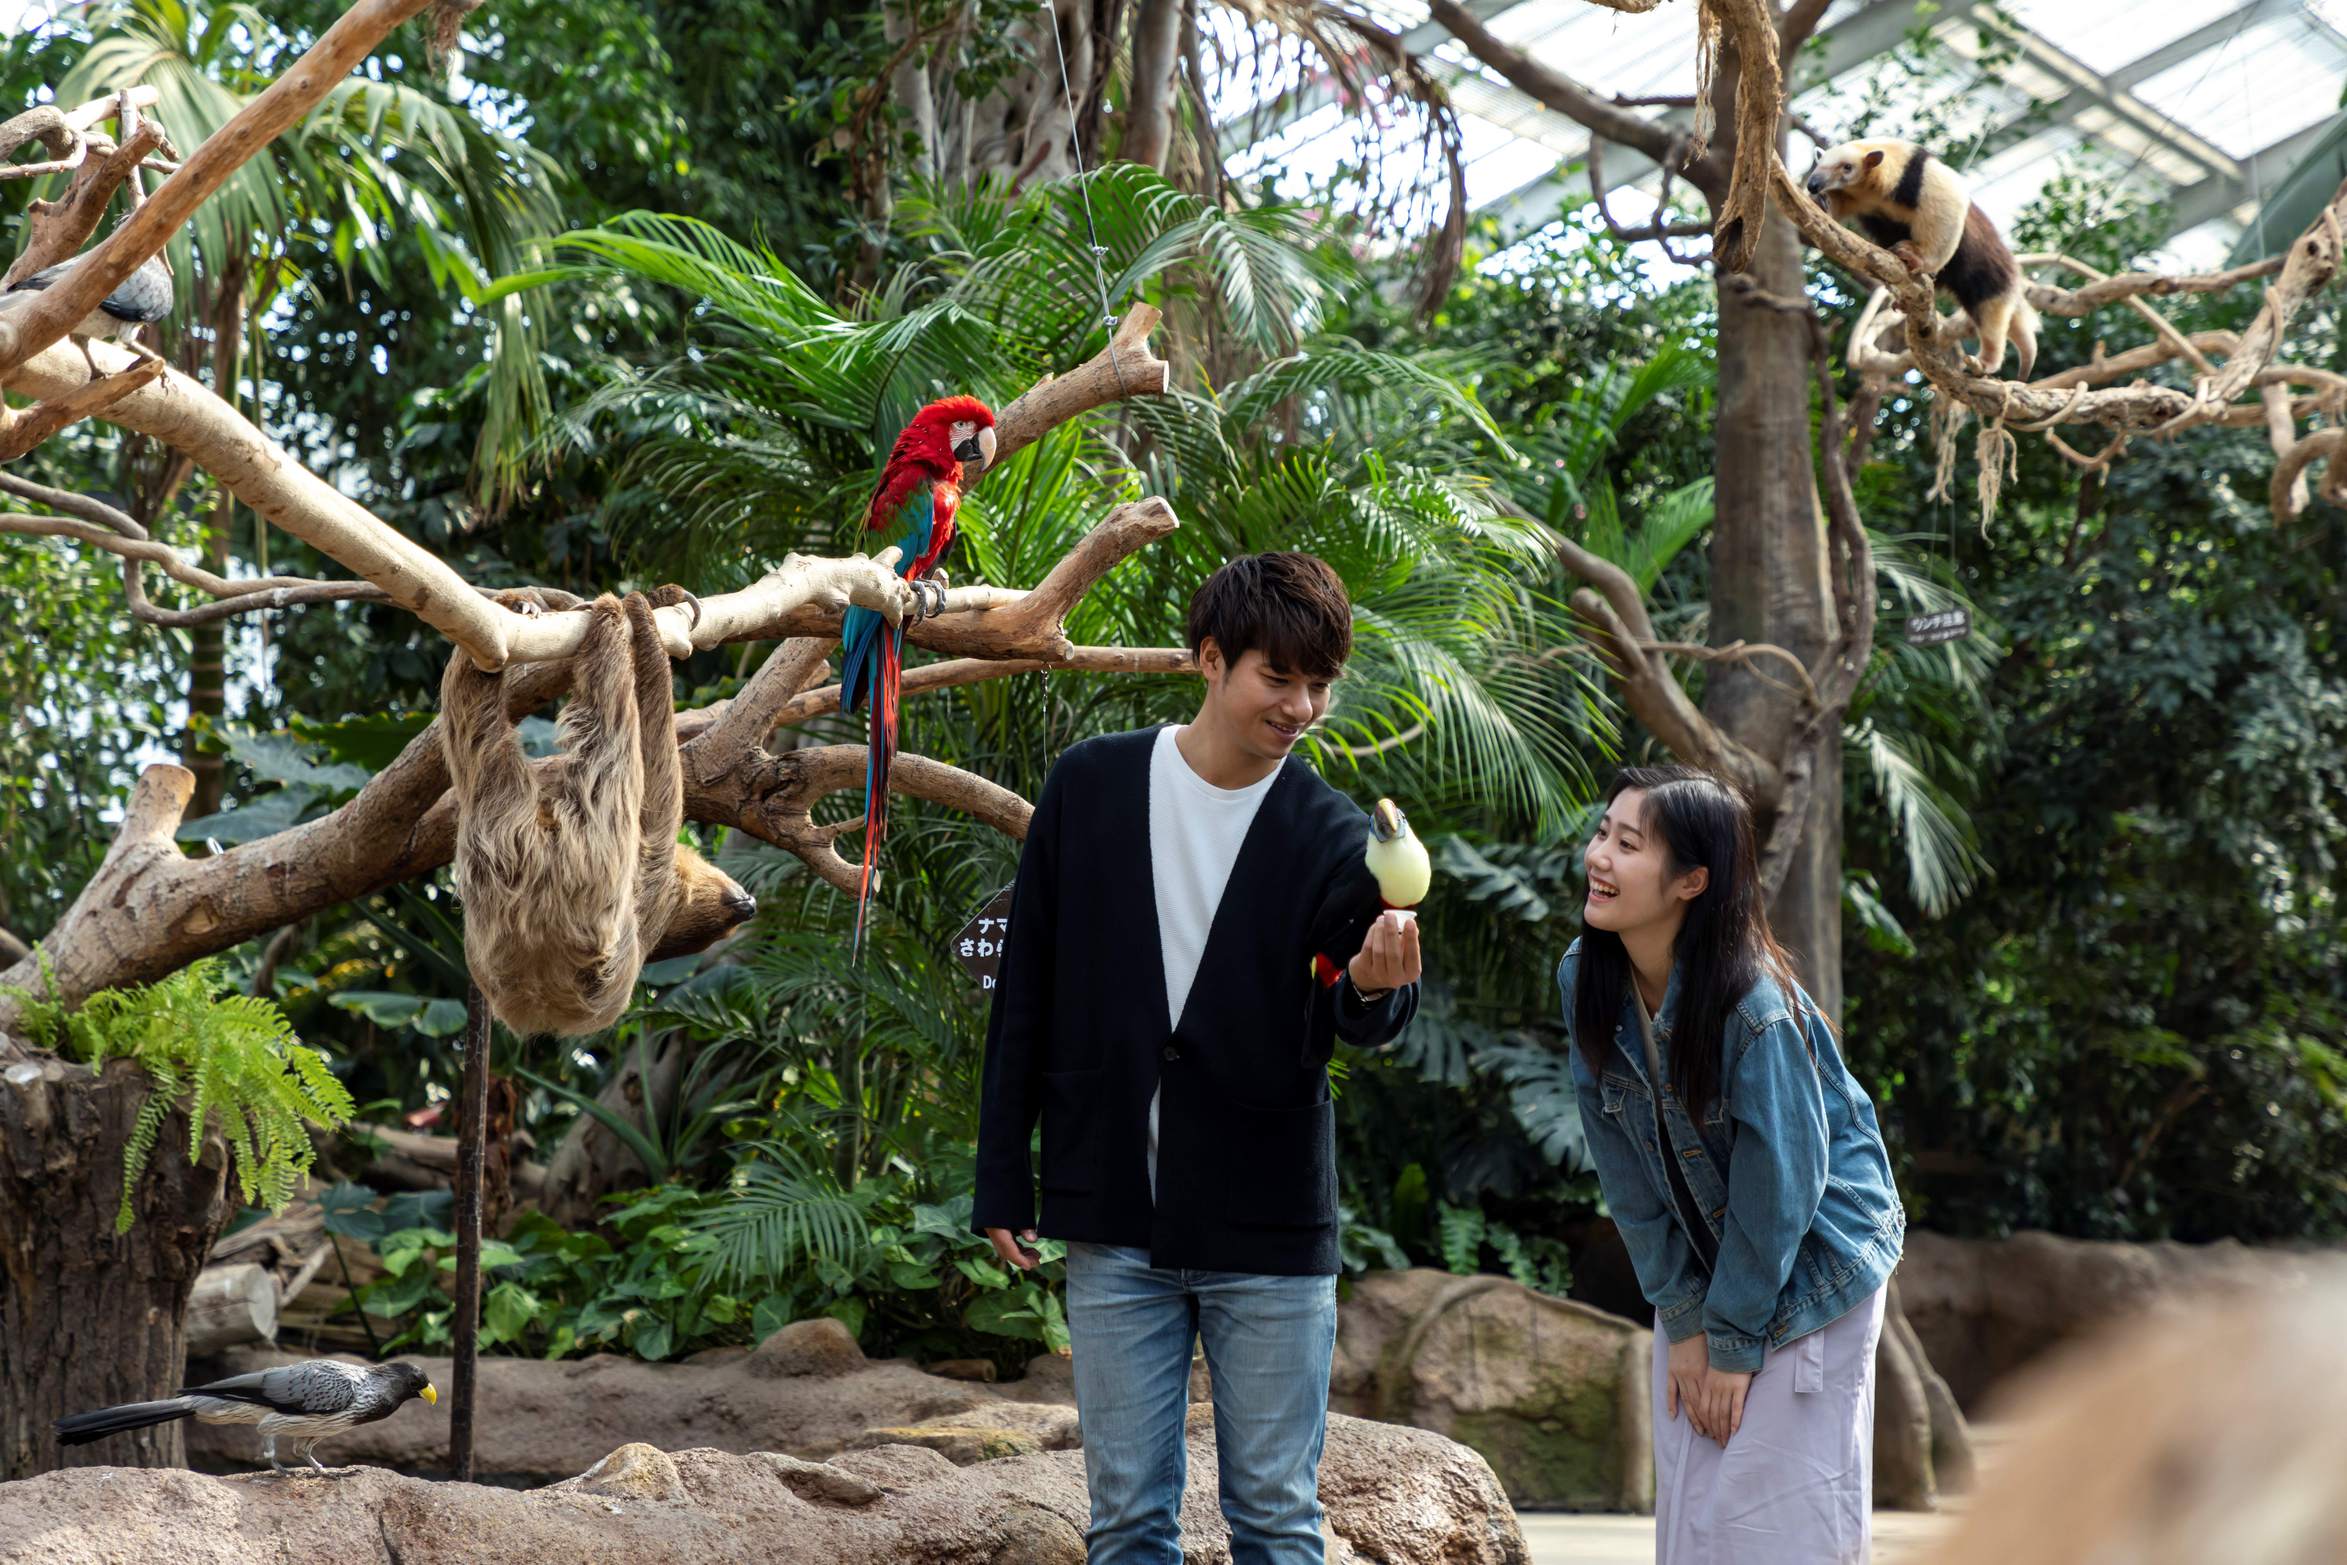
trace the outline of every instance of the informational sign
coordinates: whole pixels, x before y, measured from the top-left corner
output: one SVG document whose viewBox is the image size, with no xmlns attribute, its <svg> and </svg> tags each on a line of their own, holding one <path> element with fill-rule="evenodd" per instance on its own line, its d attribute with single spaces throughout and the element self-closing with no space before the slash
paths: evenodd
<svg viewBox="0 0 2347 1565">
<path fill-rule="evenodd" d="M 1905 636 L 1911 644 L 1922 646 L 1936 645 L 1962 639 L 1970 635 L 1972 630 L 1968 610 L 1953 609 L 1911 617 L 1906 623 Z"/>
<path fill-rule="evenodd" d="M 985 992 L 995 989 L 1001 960 L 1008 938 L 1013 887 L 1006 886 L 998 891 L 953 940 L 953 953 Z"/>
</svg>

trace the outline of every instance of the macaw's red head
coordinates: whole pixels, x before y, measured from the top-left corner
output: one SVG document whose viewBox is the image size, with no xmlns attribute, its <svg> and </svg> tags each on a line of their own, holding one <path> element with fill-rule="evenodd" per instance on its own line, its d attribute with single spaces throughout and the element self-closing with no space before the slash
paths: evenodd
<svg viewBox="0 0 2347 1565">
<path fill-rule="evenodd" d="M 943 472 L 959 462 L 974 470 L 992 465 L 996 448 L 995 417 L 981 400 L 967 395 L 942 398 L 921 409 L 899 437 L 891 457 L 891 467 L 910 460 Z"/>
</svg>

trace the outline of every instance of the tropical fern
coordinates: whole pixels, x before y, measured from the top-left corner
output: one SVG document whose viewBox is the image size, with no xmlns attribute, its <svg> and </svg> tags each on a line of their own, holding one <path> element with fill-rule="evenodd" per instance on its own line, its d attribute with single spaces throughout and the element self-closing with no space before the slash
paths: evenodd
<svg viewBox="0 0 2347 1565">
<path fill-rule="evenodd" d="M 223 963 L 208 958 L 145 987 L 99 991 L 76 1009 L 18 988 L 6 991 L 23 1003 L 23 1031 L 33 1042 L 98 1069 L 115 1057 L 134 1060 L 153 1081 L 126 1144 L 117 1232 L 127 1231 L 134 1219 L 132 1192 L 153 1155 L 165 1120 L 183 1107 L 189 1123 L 188 1156 L 198 1161 L 207 1130 L 218 1130 L 226 1143 L 242 1200 L 277 1211 L 291 1200 L 315 1156 L 308 1126 L 339 1127 L 351 1119 L 356 1106 L 320 1052 L 302 1045 L 283 1012 L 270 1000 L 223 990 Z M 44 990 L 55 990 L 44 962 Z"/>
<path fill-rule="evenodd" d="M 807 1262 L 834 1278 L 850 1272 L 873 1241 L 870 1210 L 885 1188 L 873 1181 L 845 1190 L 824 1171 L 797 1159 L 786 1167 L 770 1161 L 746 1160 L 737 1165 L 722 1197 L 693 1215 L 688 1225 L 711 1256 L 718 1277 L 739 1282 L 773 1282 Z M 760 1149 L 780 1159 L 784 1149 L 767 1142 Z"/>
</svg>

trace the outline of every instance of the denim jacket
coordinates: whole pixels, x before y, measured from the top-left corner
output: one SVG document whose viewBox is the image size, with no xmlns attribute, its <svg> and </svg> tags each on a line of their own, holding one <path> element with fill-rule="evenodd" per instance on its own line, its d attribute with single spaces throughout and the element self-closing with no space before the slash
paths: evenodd
<svg viewBox="0 0 2347 1565">
<path fill-rule="evenodd" d="M 1587 1147 L 1642 1286 L 1672 1343 L 1706 1333 L 1710 1365 L 1721 1371 L 1756 1372 L 1767 1352 L 1831 1323 L 1884 1285 L 1901 1254 L 1905 1224 L 1873 1105 L 1851 1073 L 1813 1000 L 1764 974 L 1732 1012 L 1723 1046 L 1720 1098 L 1697 1125 L 1670 1086 L 1670 1031 L 1680 990 L 1675 969 L 1654 1032 L 1665 1075 L 1659 1124 L 1631 993 L 1616 1024 L 1613 1060 L 1600 1079 L 1593 1078 L 1578 1046 L 1568 1046 Z M 1666 1176 L 1664 1158 L 1675 1158 L 1718 1248 L 1715 1272 L 1701 1262 Z M 1557 967 L 1566 1026 L 1571 1029 L 1581 942 L 1576 940 Z"/>
</svg>

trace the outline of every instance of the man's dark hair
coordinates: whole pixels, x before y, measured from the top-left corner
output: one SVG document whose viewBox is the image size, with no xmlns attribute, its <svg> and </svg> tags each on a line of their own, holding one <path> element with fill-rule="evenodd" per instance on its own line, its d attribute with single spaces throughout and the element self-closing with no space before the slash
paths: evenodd
<svg viewBox="0 0 2347 1565">
<path fill-rule="evenodd" d="M 1188 646 L 1195 657 L 1210 636 L 1232 667 L 1250 650 L 1260 650 L 1274 670 L 1308 678 L 1336 678 L 1349 656 L 1352 642 L 1351 604 L 1345 588 L 1333 570 L 1317 556 L 1299 552 L 1269 552 L 1235 557 L 1213 573 L 1193 594 L 1187 615 Z"/>
</svg>

